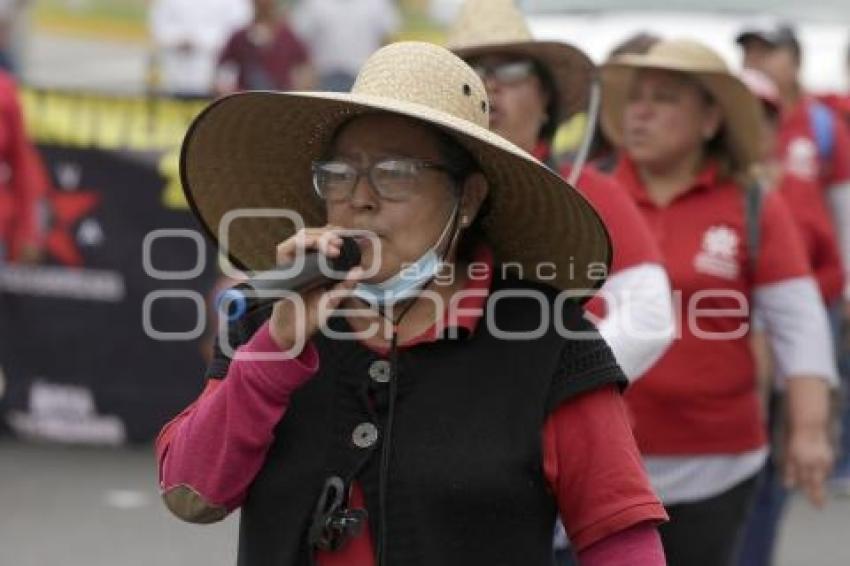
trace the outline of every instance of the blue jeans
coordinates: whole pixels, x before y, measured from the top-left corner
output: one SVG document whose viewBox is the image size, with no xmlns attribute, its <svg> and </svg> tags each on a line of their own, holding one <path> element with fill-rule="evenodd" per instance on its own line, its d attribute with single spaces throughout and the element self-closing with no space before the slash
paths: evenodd
<svg viewBox="0 0 850 566">
<path fill-rule="evenodd" d="M 781 474 L 777 468 L 772 458 L 769 458 L 759 476 L 758 486 L 749 517 L 745 525 L 741 541 L 737 562 L 738 566 L 770 566 L 773 562 L 773 557 L 776 546 L 776 541 L 788 496 L 788 491 L 783 486 Z"/>
<path fill-rule="evenodd" d="M 847 330 L 844 326 L 843 308 L 840 304 L 829 309 L 830 321 L 835 339 L 836 354 L 838 370 L 841 376 L 840 419 L 841 434 L 836 464 L 834 473 L 834 477 L 846 478 L 850 479 L 850 348 L 848 348 Z"/>
<path fill-rule="evenodd" d="M 781 474 L 771 456 L 760 474 L 760 481 L 750 516 L 745 527 L 738 563 L 739 566 L 770 566 L 773 562 L 776 541 L 788 497 L 787 491 L 783 486 Z M 842 305 L 839 303 L 828 308 L 829 319 L 835 347 L 836 360 L 842 383 L 841 424 L 842 432 L 839 450 L 841 454 L 836 469 L 836 475 L 850 476 L 850 384 L 848 380 L 850 365 L 850 350 L 845 346 Z M 774 430 L 775 418 L 782 418 L 776 406 L 775 394 L 771 403 L 769 419 L 770 431 Z M 772 438 L 774 446 L 779 439 Z"/>
</svg>

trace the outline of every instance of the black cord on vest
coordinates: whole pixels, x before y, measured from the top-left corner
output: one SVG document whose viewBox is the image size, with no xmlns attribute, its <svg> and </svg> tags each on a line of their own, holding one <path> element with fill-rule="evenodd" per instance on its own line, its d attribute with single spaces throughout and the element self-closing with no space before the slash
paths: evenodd
<svg viewBox="0 0 850 566">
<path fill-rule="evenodd" d="M 390 368 L 389 393 L 387 419 L 385 429 L 383 433 L 381 459 L 379 471 L 379 524 L 377 558 L 377 566 L 385 566 L 388 528 L 387 511 L 387 497 L 392 435 L 399 376 L 398 351 L 398 327 L 404 317 L 417 301 L 418 295 L 408 302 L 396 318 L 392 320 L 393 328 L 389 354 Z M 445 262 L 459 235 L 458 224 L 460 209 L 456 206 L 452 220 L 452 229 L 454 233 L 446 248 L 442 254 L 441 261 Z M 388 318 L 383 311 L 379 311 L 384 317 Z"/>
<path fill-rule="evenodd" d="M 390 351 L 390 374 L 388 408 L 387 419 L 383 437 L 379 477 L 379 541 L 377 555 L 377 566 L 385 566 L 386 555 L 388 523 L 387 516 L 387 504 L 389 472 L 392 434 L 395 414 L 395 406 L 397 394 L 399 372 L 398 371 L 398 355 L 397 342 L 398 330 L 394 325 Z"/>
</svg>

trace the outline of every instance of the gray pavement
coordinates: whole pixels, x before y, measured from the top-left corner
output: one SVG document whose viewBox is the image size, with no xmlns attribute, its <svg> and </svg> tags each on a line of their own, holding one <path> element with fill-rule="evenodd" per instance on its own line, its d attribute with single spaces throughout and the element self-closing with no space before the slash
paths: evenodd
<svg viewBox="0 0 850 566">
<path fill-rule="evenodd" d="M 159 501 L 152 447 L 99 449 L 21 443 L 0 439 L 0 566 L 221 566 L 235 564 L 236 515 L 219 524 L 202 526 L 188 525 L 170 516 Z M 814 511 L 798 497 L 794 502 L 783 532 L 778 566 L 846 566 L 850 564 L 850 499 L 834 499 L 823 512 Z"/>
</svg>

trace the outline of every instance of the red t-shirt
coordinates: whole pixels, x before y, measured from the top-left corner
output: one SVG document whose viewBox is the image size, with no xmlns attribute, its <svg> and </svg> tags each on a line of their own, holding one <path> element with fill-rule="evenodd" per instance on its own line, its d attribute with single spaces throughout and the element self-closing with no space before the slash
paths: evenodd
<svg viewBox="0 0 850 566">
<path fill-rule="evenodd" d="M 766 444 L 748 334 L 749 311 L 745 309 L 754 287 L 810 275 L 802 241 L 785 203 L 776 193 L 765 195 L 761 219 L 761 242 L 755 273 L 751 273 L 746 242 L 745 202 L 742 189 L 733 182 L 719 178 L 715 167 L 707 166 L 690 189 L 663 207 L 655 205 L 649 198 L 633 163 L 624 156 L 614 173 L 634 199 L 659 244 L 674 293 L 674 304 L 683 315 L 678 322 L 679 335 L 658 363 L 627 391 L 626 399 L 635 419 L 635 434 L 642 452 L 651 455 L 731 454 L 755 449 Z"/>
<path fill-rule="evenodd" d="M 850 181 L 850 134 L 842 120 L 833 115 L 831 152 L 828 160 L 820 154 L 811 115 L 810 106 L 816 103 L 811 97 L 803 96 L 795 106 L 784 112 L 779 133 L 779 149 L 785 170 L 807 181 L 817 183 L 824 190 L 838 183 Z"/>
<path fill-rule="evenodd" d="M 619 393 L 612 386 L 590 392 L 564 403 L 547 418 L 541 430 L 543 453 L 542 469 L 559 507 L 564 524 L 574 547 L 580 551 L 613 534 L 647 521 L 656 523 L 666 520 L 666 513 L 651 488 L 631 432 L 625 405 Z M 253 431 L 272 427 L 281 417 L 272 410 L 251 413 L 229 410 L 209 423 L 193 421 L 199 407 L 223 385 L 224 381 L 211 379 L 198 401 L 165 426 L 157 439 L 156 446 L 164 491 L 170 487 L 169 478 L 162 476 L 164 457 L 168 454 L 170 469 L 182 469 L 180 481 L 196 487 L 219 484 L 213 476 L 230 477 L 241 470 L 256 469 L 259 462 L 228 462 L 225 454 L 201 455 L 196 449 L 190 454 L 169 453 L 169 448 L 174 438 L 190 429 L 195 437 L 191 445 L 217 446 L 226 444 L 220 436 L 240 426 L 251 426 Z M 365 531 L 338 552 L 318 552 L 317 559 L 319 566 L 365 566 L 374 564 L 372 540 L 367 524 Z M 466 294 L 462 300 L 450 305 L 457 313 L 446 312 L 442 319 L 474 333 L 486 300 L 486 293 Z M 487 290 L 492 276 L 492 253 L 482 249 L 474 260 L 489 266 L 487 278 L 470 279 L 464 290 Z M 435 326 L 400 347 L 434 341 L 444 334 L 445 327 Z M 363 505 L 363 495 L 356 481 L 352 488 L 352 506 Z M 220 503 L 228 499 L 221 494 L 201 492 L 207 502 Z M 257 422 L 270 414 L 273 423 Z M 198 436 L 208 436 L 207 441 L 199 441 Z M 239 419 L 256 420 L 246 424 Z"/>
<path fill-rule="evenodd" d="M 292 88 L 292 70 L 308 61 L 307 49 L 285 22 L 279 22 L 273 33 L 272 39 L 265 45 L 259 45 L 251 39 L 252 26 L 236 32 L 228 41 L 220 56 L 219 65 L 234 64 L 237 70 L 237 89 L 242 90 L 288 90 Z"/>
<path fill-rule="evenodd" d="M 825 303 L 829 304 L 841 298 L 844 286 L 844 274 L 837 239 L 834 228 L 817 183 L 802 179 L 790 173 L 785 173 L 779 183 L 778 190 L 786 202 L 800 231 L 812 270 Z"/>
</svg>

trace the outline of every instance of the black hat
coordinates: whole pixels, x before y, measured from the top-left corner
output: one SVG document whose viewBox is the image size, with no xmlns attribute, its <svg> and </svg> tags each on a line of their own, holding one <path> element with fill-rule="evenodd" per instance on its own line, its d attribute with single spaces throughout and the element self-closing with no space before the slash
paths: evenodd
<svg viewBox="0 0 850 566">
<path fill-rule="evenodd" d="M 738 35 L 736 39 L 737 44 L 744 47 L 752 40 L 759 40 L 775 48 L 782 47 L 789 47 L 799 56 L 801 52 L 799 41 L 794 30 L 790 25 L 784 24 L 780 24 L 773 27 L 757 27 L 747 28 Z"/>
</svg>

